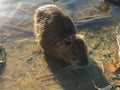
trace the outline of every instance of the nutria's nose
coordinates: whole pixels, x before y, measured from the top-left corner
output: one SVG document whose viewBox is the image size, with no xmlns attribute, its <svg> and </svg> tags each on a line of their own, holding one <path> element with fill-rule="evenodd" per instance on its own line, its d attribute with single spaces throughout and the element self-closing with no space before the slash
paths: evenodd
<svg viewBox="0 0 120 90">
<path fill-rule="evenodd" d="M 79 65 L 83 67 L 84 66 L 88 66 L 88 62 L 84 62 L 86 63 L 80 63 Z"/>
<path fill-rule="evenodd" d="M 87 57 L 86 59 L 83 59 L 79 64 L 79 66 L 84 67 L 84 66 L 88 66 L 89 62 Z"/>
</svg>

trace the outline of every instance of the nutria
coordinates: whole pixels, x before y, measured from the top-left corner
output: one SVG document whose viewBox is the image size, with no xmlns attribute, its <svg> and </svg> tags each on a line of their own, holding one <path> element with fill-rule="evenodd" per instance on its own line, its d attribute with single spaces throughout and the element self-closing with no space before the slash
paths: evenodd
<svg viewBox="0 0 120 90">
<path fill-rule="evenodd" d="M 63 12 L 60 8 L 55 5 L 51 5 L 45 5 L 40 7 L 35 11 L 34 20 L 34 30 L 36 37 L 36 41 L 40 47 L 41 46 L 43 49 L 45 54 L 46 54 L 57 59 L 59 59 L 66 62 L 71 64 L 75 64 L 80 66 L 84 66 L 88 65 L 87 49 L 85 44 L 83 40 L 80 36 L 76 34 L 76 30 L 74 25 L 72 21 L 68 15 Z"/>
</svg>

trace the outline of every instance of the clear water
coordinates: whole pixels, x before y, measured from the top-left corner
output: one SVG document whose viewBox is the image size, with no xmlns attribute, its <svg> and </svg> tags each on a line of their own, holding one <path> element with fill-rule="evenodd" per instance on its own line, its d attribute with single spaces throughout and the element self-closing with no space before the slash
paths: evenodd
<svg viewBox="0 0 120 90">
<path fill-rule="evenodd" d="M 120 63 L 118 57 L 116 60 L 116 53 L 118 53 L 118 48 L 116 40 L 116 35 L 115 26 L 113 21 L 109 14 L 110 13 L 104 14 L 102 13 L 97 9 L 103 0 L 59 0 L 56 2 L 51 1 L 53 0 L 0 0 L 0 41 L 4 46 L 7 52 L 7 61 L 5 66 L 1 67 L 0 68 L 0 90 L 96 90 L 91 80 L 100 88 L 104 87 L 109 84 L 113 83 L 113 81 L 111 77 L 112 73 L 109 73 L 106 68 L 106 64 L 109 63 Z M 98 64 L 97 66 L 93 64 L 91 66 L 88 70 L 84 71 L 84 70 L 79 73 L 74 72 L 71 71 L 73 75 L 66 74 L 69 75 L 60 79 L 59 76 L 55 78 L 57 78 L 59 82 L 52 81 L 42 82 L 39 80 L 35 80 L 35 76 L 49 71 L 50 73 L 49 68 L 46 64 L 44 65 L 42 60 L 42 56 L 38 56 L 34 55 L 36 51 L 36 45 L 33 30 L 33 17 L 35 9 L 46 4 L 54 4 L 58 6 L 68 13 L 73 20 L 77 28 L 77 31 L 80 35 L 81 33 L 85 35 L 85 42 L 88 48 L 89 53 L 89 57 Z M 98 70 L 101 68 L 102 72 Z M 98 67 L 99 65 L 99 69 L 97 69 Z"/>
<path fill-rule="evenodd" d="M 27 0 L 1 0 L 0 3 L 0 22 L 1 20 L 0 24 L 12 24 L 8 22 L 14 19 L 16 20 L 14 21 L 20 22 L 18 21 L 29 19 L 33 19 L 32 17 L 35 9 L 40 6 L 42 5 L 49 4 L 55 4 L 57 5 L 68 12 L 73 18 L 77 17 L 77 16 L 82 14 L 85 13 L 86 8 L 87 9 L 95 9 L 97 5 L 98 3 L 99 5 L 99 1 L 97 0 L 59 0 L 58 2 L 54 2 L 51 0 L 29 0 L 31 1 Z M 89 10 L 88 13 L 90 13 Z"/>
</svg>

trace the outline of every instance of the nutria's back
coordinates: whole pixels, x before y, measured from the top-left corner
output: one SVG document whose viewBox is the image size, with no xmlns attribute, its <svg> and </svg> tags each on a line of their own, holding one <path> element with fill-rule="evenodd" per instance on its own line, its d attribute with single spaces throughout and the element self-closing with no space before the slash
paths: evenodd
<svg viewBox="0 0 120 90">
<path fill-rule="evenodd" d="M 61 9 L 54 5 L 45 5 L 40 7 L 35 11 L 34 20 L 34 30 L 36 37 L 36 41 L 43 49 L 45 53 L 55 58 L 57 58 L 69 63 L 74 64 L 78 64 L 83 66 L 88 64 L 87 51 L 86 45 L 84 43 L 83 39 L 76 34 L 76 30 L 74 25 L 72 21 L 69 17 L 69 16 L 64 13 Z"/>
</svg>

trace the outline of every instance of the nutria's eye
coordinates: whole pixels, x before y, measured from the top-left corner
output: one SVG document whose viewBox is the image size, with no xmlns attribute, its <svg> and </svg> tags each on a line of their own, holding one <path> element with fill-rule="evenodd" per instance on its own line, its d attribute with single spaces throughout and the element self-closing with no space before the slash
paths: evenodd
<svg viewBox="0 0 120 90">
<path fill-rule="evenodd" d="M 70 41 L 65 41 L 65 45 L 68 45 L 66 46 L 71 45 L 72 42 Z"/>
</svg>

